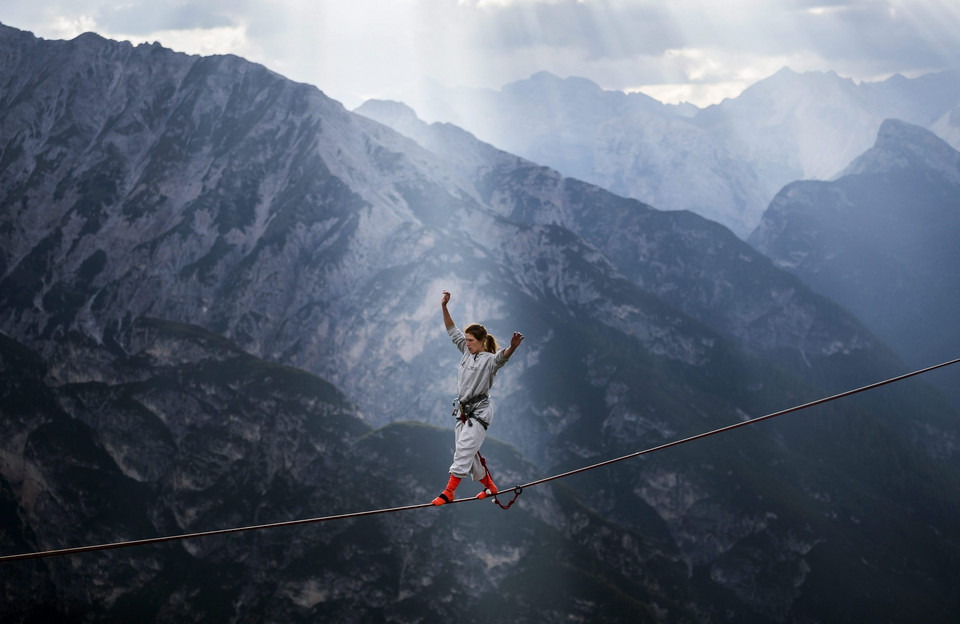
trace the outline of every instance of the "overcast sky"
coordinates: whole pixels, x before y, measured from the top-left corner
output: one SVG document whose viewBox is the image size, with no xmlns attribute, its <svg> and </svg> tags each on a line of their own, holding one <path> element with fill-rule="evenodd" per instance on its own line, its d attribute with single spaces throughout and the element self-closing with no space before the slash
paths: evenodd
<svg viewBox="0 0 960 624">
<path fill-rule="evenodd" d="M 960 67 L 960 1 L 951 0 L 275 0 L 0 0 L 0 22 L 49 39 L 70 39 L 85 31 L 135 43 L 156 41 L 175 50 L 197 54 L 235 53 L 298 81 L 313 84 L 351 109 L 370 97 L 399 99 L 426 78 L 446 85 L 497 88 L 545 69 L 561 77 L 582 76 L 607 89 L 641 91 L 664 102 L 689 101 L 701 107 L 737 95 L 746 87 L 786 66 L 796 71 L 832 71 L 858 81 L 878 81 L 898 72 L 910 77 L 942 69 Z"/>
</svg>

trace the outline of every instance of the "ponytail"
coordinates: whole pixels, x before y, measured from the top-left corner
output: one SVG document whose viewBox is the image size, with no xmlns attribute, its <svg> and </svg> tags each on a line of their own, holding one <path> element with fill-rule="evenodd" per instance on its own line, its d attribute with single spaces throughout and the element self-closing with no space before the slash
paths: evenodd
<svg viewBox="0 0 960 624">
<path fill-rule="evenodd" d="M 475 338 L 482 343 L 484 347 L 484 351 L 491 353 L 496 353 L 498 348 L 497 342 L 493 335 L 489 334 L 484 326 L 477 323 L 472 323 L 465 328 L 463 332 L 471 334 Z"/>
</svg>

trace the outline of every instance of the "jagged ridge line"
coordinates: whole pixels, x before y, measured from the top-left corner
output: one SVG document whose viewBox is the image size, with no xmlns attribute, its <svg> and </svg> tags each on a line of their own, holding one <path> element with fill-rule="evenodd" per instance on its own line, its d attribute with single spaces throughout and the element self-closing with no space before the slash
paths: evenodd
<svg viewBox="0 0 960 624">
<path fill-rule="evenodd" d="M 339 520 L 434 507 L 432 503 L 413 505 L 272 523 L 128 541 L 0 556 L 0 563 L 57 556 L 80 554 L 90 552 L 183 540 L 242 532 Z M 893 383 L 960 362 L 958 358 L 935 365 L 810 402 L 657 446 L 513 487 L 498 490 L 497 495 L 513 492 L 519 494 L 524 489 L 651 453 L 743 427 Z M 480 500 L 475 497 L 454 499 L 449 504 Z"/>
</svg>

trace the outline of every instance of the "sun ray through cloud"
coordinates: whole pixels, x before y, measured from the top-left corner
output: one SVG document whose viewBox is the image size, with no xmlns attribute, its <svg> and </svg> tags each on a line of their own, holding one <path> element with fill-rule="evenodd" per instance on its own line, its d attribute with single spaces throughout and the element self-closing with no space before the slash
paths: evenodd
<svg viewBox="0 0 960 624">
<path fill-rule="evenodd" d="M 704 0 L 679 0 L 669 3 L 639 0 L 401 0 L 387 3 L 371 0 L 339 1 L 278 0 L 272 3 L 177 0 L 110 2 L 103 0 L 43 0 L 4 8 L 3 22 L 47 38 L 71 38 L 87 31 L 135 43 L 157 41 L 176 50 L 196 54 L 233 53 L 262 64 L 297 81 L 311 83 L 352 107 L 371 97 L 398 97 L 427 81 L 452 86 L 495 89 L 543 70 L 562 77 L 586 77 L 607 90 L 641 91 L 667 102 L 690 101 L 701 107 L 736 95 L 750 84 L 787 66 L 797 71 L 833 71 L 859 81 L 879 79 L 897 73 L 910 76 L 960 65 L 960 7 L 948 0 L 793 0 L 775 3 L 746 0 L 718 4 Z"/>
</svg>

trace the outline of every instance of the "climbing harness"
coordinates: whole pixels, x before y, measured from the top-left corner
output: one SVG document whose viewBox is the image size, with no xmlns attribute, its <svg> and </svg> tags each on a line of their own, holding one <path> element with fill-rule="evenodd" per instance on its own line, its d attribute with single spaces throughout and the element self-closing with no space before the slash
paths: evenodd
<svg viewBox="0 0 960 624">
<path fill-rule="evenodd" d="M 453 411 L 452 415 L 469 426 L 473 426 L 473 420 L 476 420 L 486 431 L 489 425 L 488 422 L 478 417 L 475 413 L 476 410 L 483 401 L 489 398 L 487 394 L 482 394 L 473 397 L 465 401 L 461 401 L 458 399 L 454 399 L 453 404 Z"/>
<path fill-rule="evenodd" d="M 669 448 L 815 406 L 906 379 L 960 362 L 959 358 L 935 365 L 783 410 L 650 448 L 620 457 L 608 460 L 510 488 L 499 490 L 498 495 L 514 491 L 514 497 L 504 509 L 509 508 L 524 489 L 640 456 Z M 383 509 L 265 524 L 121 542 L 0 556 L 0 563 L 22 560 L 83 553 L 189 539 L 240 532 L 324 522 L 418 509 L 437 508 L 431 502 L 415 505 Z M 479 500 L 475 497 L 454 499 L 450 504 Z M 485 461 L 480 458 L 486 469 Z M 500 504 L 498 499 L 494 496 L 495 501 Z"/>
</svg>

